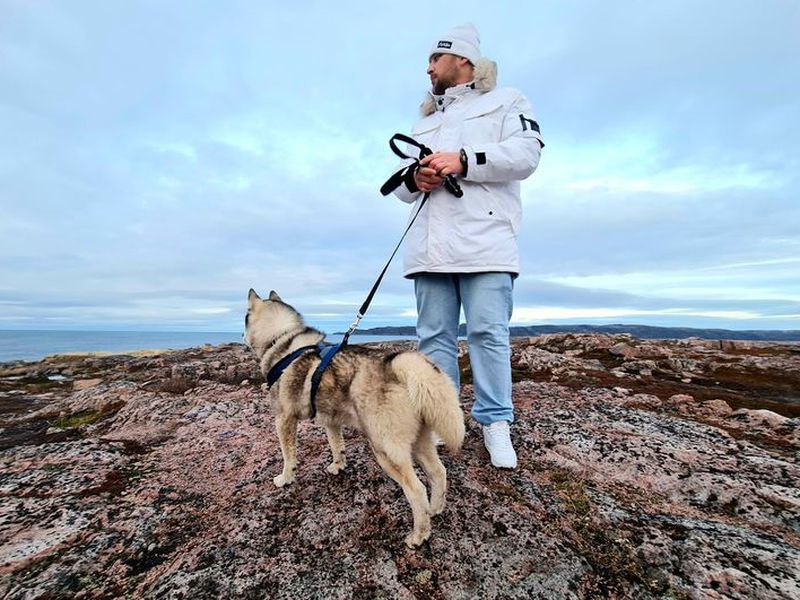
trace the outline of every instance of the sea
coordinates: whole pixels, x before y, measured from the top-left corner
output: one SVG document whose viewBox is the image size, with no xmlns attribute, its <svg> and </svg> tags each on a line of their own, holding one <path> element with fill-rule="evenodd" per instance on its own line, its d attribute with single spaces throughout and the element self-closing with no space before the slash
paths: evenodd
<svg viewBox="0 0 800 600">
<path fill-rule="evenodd" d="M 101 352 L 122 353 L 143 350 L 176 350 L 203 346 L 207 344 L 243 343 L 242 332 L 157 332 L 135 331 L 24 331 L 0 330 L 0 362 L 22 361 L 38 361 L 51 354 Z M 395 341 L 413 339 L 405 336 L 356 335 L 350 337 L 350 344 L 384 341 Z M 326 336 L 326 341 L 333 343 L 340 342 L 342 337 L 339 333 Z"/>
</svg>

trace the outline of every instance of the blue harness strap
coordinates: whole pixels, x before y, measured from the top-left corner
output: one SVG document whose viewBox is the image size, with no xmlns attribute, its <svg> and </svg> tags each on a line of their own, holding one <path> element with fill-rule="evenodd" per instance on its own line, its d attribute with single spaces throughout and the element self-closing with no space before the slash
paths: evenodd
<svg viewBox="0 0 800 600">
<path fill-rule="evenodd" d="M 311 410 L 310 418 L 314 419 L 316 415 L 316 396 L 323 374 L 339 350 L 347 344 L 346 338 L 342 343 L 334 345 L 327 345 L 320 350 L 321 361 L 317 368 L 312 376 L 310 396 Z"/>
<path fill-rule="evenodd" d="M 299 348 L 277 362 L 270 370 L 267 374 L 267 380 L 268 390 L 276 382 L 287 368 L 298 358 L 305 353 L 311 350 L 321 350 L 320 345 L 310 345 Z"/>
<path fill-rule="evenodd" d="M 320 353 L 321 361 L 312 376 L 310 397 L 311 411 L 310 419 L 314 419 L 316 415 L 316 397 L 323 374 L 332 361 L 337 352 L 348 343 L 345 339 L 343 342 L 335 345 L 325 344 L 312 345 L 301 347 L 280 359 L 267 373 L 267 381 L 268 389 L 274 385 L 288 367 L 297 359 L 304 354 L 310 351 L 316 351 Z"/>
</svg>

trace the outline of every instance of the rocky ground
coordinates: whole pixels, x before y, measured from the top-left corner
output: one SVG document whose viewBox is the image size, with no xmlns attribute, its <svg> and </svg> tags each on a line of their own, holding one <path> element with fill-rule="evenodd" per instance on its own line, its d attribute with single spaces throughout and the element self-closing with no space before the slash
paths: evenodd
<svg viewBox="0 0 800 600">
<path fill-rule="evenodd" d="M 56 356 L 37 363 L 5 363 L 0 366 L 0 590 L 4 598 L 558 598 L 800 598 L 800 345 L 683 340 L 643 341 L 623 335 L 554 335 L 513 341 L 514 397 L 518 418 L 512 429 L 520 460 L 518 470 L 501 472 L 488 467 L 479 427 L 469 420 L 464 448 L 458 457 L 444 456 L 451 484 L 445 513 L 435 518 L 432 540 L 414 552 L 402 544 L 412 518 L 401 490 L 380 470 L 358 433 L 347 432 L 349 468 L 338 476 L 327 475 L 328 451 L 323 430 L 307 422 L 300 427 L 298 481 L 283 490 L 271 485 L 282 464 L 261 374 L 245 347 L 229 345 L 144 356 Z M 468 415 L 472 394 L 468 362 L 464 356 L 463 410 Z"/>
</svg>

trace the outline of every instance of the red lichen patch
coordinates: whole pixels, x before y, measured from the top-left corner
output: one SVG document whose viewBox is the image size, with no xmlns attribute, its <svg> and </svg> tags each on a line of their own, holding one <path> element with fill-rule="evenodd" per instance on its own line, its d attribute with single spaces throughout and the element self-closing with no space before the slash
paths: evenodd
<svg viewBox="0 0 800 600">
<path fill-rule="evenodd" d="M 118 471 L 112 471 L 107 473 L 105 479 L 100 485 L 84 489 L 80 494 L 83 497 L 91 496 L 95 495 L 108 494 L 112 496 L 117 496 L 126 488 L 127 483 L 123 474 Z"/>
</svg>

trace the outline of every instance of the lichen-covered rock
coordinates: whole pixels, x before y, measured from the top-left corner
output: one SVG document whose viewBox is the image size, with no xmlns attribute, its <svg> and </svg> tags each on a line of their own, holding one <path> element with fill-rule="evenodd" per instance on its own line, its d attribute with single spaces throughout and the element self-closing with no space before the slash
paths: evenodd
<svg viewBox="0 0 800 600">
<path fill-rule="evenodd" d="M 472 384 L 462 385 L 461 402 L 468 424 L 464 447 L 458 456 L 443 455 L 450 482 L 445 512 L 434 518 L 431 541 L 413 552 L 402 541 L 412 519 L 401 490 L 380 470 L 360 434 L 346 431 L 348 468 L 337 476 L 328 475 L 329 451 L 323 429 L 308 422 L 300 425 L 297 481 L 280 490 L 271 483 L 282 462 L 262 376 L 247 349 L 235 344 L 136 357 L 52 357 L 41 362 L 0 366 L 0 596 L 7 598 L 473 598 L 800 598 L 800 384 L 800 354 L 791 345 L 639 340 L 630 336 L 565 334 L 513 341 L 515 423 L 511 432 L 520 458 L 517 471 L 499 471 L 489 467 L 480 427 L 468 418 L 473 396 Z M 380 347 L 408 348 L 410 342 Z"/>
</svg>

